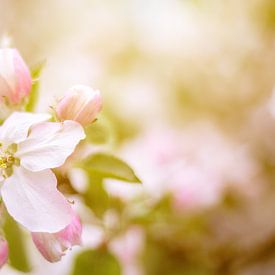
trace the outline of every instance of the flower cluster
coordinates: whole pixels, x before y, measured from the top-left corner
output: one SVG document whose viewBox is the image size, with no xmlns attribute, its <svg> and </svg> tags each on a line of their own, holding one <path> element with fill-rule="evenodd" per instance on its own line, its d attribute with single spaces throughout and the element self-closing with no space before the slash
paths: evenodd
<svg viewBox="0 0 275 275">
<path fill-rule="evenodd" d="M 101 109 L 102 103 L 100 93 L 88 87 L 79 85 L 72 88 L 66 96 L 57 103 L 56 110 L 56 116 L 52 117 L 49 113 L 38 113 L 26 112 L 24 107 L 32 90 L 32 80 L 30 71 L 22 58 L 16 49 L 6 48 L 0 50 L 0 102 L 9 109 L 8 116 L 4 118 L 0 130 L 0 166 L 1 196 L 3 205 L 12 218 L 31 232 L 34 243 L 43 256 L 51 263 L 60 260 L 65 250 L 81 243 L 82 226 L 79 218 L 69 201 L 65 197 L 57 188 L 57 178 L 52 169 L 60 167 L 73 152 L 81 140 L 85 139 L 85 131 L 84 127 L 92 123 Z M 8 244 L 2 235 L 0 245 L 0 267 L 8 260 Z"/>
</svg>

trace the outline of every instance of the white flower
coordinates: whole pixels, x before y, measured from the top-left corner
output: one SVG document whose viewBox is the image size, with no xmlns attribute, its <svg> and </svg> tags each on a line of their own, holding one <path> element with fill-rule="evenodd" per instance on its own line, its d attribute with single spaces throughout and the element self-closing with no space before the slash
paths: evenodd
<svg viewBox="0 0 275 275">
<path fill-rule="evenodd" d="M 2 177 L 1 195 L 5 205 L 10 215 L 29 230 L 33 232 L 47 232 L 51 233 L 59 231 L 65 227 L 71 222 L 73 215 L 70 205 L 62 194 L 56 189 L 57 183 L 55 174 L 49 169 L 61 166 L 72 152 L 81 139 L 86 138 L 82 126 L 75 121 L 64 121 L 63 123 L 45 122 L 51 116 L 47 114 L 36 114 L 20 112 L 15 112 L 6 120 L 0 128 L 0 170 Z"/>
</svg>

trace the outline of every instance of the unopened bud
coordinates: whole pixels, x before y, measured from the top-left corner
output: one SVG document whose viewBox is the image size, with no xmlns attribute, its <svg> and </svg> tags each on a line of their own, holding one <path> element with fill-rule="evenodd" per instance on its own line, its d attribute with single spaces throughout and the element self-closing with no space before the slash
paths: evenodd
<svg viewBox="0 0 275 275">
<path fill-rule="evenodd" d="M 62 121 L 67 120 L 72 120 L 76 121 L 85 126 L 91 123 L 95 120 L 97 115 L 100 111 L 102 107 L 102 99 L 99 91 L 96 91 L 91 88 L 87 86 L 82 85 L 78 85 L 71 88 L 66 96 L 61 99 L 58 103 L 56 110 L 57 118 Z"/>
<path fill-rule="evenodd" d="M 12 104 L 16 104 L 20 103 L 22 99 L 30 93 L 32 84 L 32 80 L 30 72 L 27 66 L 17 50 L 13 48 L 2 48 L 0 51 L 0 100 L 6 100 Z"/>
</svg>

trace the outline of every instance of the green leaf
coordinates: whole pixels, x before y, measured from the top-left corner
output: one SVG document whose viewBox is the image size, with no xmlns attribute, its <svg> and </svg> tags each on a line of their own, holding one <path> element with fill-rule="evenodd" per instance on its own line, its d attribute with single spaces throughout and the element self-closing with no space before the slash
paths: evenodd
<svg viewBox="0 0 275 275">
<path fill-rule="evenodd" d="M 114 141 L 114 132 L 110 123 L 108 120 L 103 117 L 100 118 L 100 119 L 85 128 L 86 136 L 86 140 L 87 142 L 100 145 L 100 144 L 104 144 L 113 143 Z"/>
<path fill-rule="evenodd" d="M 81 167 L 83 168 L 91 174 L 103 178 L 110 178 L 135 183 L 140 183 L 139 178 L 135 174 L 132 168 L 128 164 L 121 160 L 111 155 L 103 153 L 96 153 L 91 155 L 87 158 L 81 163 Z"/>
<path fill-rule="evenodd" d="M 101 217 L 109 207 L 110 203 L 110 199 L 109 196 L 104 188 L 103 184 L 102 179 L 94 176 L 87 173 L 89 177 L 89 183 L 88 188 L 84 195 L 83 196 L 85 203 L 88 207 L 92 209 L 92 210 L 97 216 Z"/>
<path fill-rule="evenodd" d="M 9 248 L 9 261 L 11 266 L 18 270 L 23 272 L 27 272 L 31 271 L 30 265 L 27 257 L 27 253 L 24 241 L 24 238 L 23 233 L 15 221 L 8 215 L 6 215 L 6 219 L 4 224 L 4 228 L 5 236 L 8 242 Z"/>
<path fill-rule="evenodd" d="M 42 70 L 43 69 L 45 65 L 45 61 L 41 61 L 43 62 L 38 63 L 31 71 L 32 78 L 34 82 L 32 86 L 32 89 L 29 95 L 28 101 L 25 107 L 25 110 L 29 112 L 33 112 L 37 103 L 38 99 L 38 93 L 40 85 L 39 80 Z"/>
<path fill-rule="evenodd" d="M 97 250 L 87 250 L 81 253 L 76 257 L 73 269 L 70 275 L 117 275 L 121 274 L 120 266 L 118 262 L 114 256 L 106 249 L 105 248 L 103 249 L 101 248 Z"/>
</svg>

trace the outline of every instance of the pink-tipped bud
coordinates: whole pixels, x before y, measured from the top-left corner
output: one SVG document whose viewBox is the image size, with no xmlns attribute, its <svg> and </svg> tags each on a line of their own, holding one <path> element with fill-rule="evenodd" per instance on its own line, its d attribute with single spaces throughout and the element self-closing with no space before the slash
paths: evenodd
<svg viewBox="0 0 275 275">
<path fill-rule="evenodd" d="M 0 240 L 0 268 L 7 262 L 8 258 L 8 244 L 6 240 L 1 237 Z"/>
<path fill-rule="evenodd" d="M 8 101 L 8 102 L 12 104 L 16 104 L 20 103 L 22 99 L 30 93 L 32 84 L 32 80 L 30 72 L 27 66 L 17 50 L 12 48 L 4 48 L 0 50 L 0 102 L 4 99 Z"/>
<path fill-rule="evenodd" d="M 102 99 L 99 91 L 96 91 L 91 88 L 87 86 L 81 85 L 76 85 L 71 88 L 66 96 L 61 99 L 58 103 L 56 110 L 57 117 L 62 121 L 67 120 L 72 120 L 76 121 L 85 126 L 93 122 L 100 111 L 102 107 Z"/>
<path fill-rule="evenodd" d="M 32 232 L 32 238 L 34 243 L 44 258 L 50 262 L 56 262 L 61 260 L 61 257 L 65 255 L 65 251 L 75 245 L 80 245 L 81 243 L 82 226 L 79 217 L 75 214 L 70 224 L 62 230 L 56 233 L 52 233 Z"/>
</svg>

